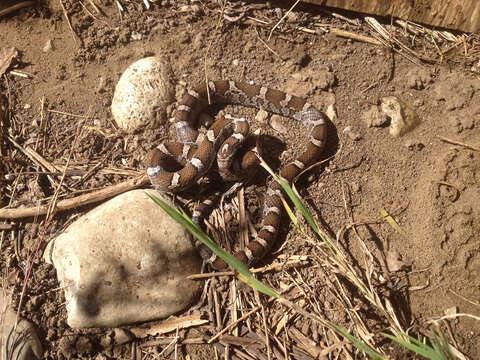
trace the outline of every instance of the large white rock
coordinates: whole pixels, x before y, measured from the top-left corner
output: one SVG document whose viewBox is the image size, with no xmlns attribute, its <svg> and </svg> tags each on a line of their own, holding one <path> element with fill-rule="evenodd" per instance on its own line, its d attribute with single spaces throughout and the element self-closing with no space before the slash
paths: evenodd
<svg viewBox="0 0 480 360">
<path fill-rule="evenodd" d="M 157 205 L 149 198 L 144 190 L 133 190 L 108 201 L 85 215 L 73 223 L 60 235 L 48 245 L 44 255 L 45 260 L 55 266 L 61 286 L 65 288 L 66 305 L 68 314 L 67 322 L 72 327 L 109 327 L 163 318 L 184 309 L 195 300 L 202 286 L 201 282 L 187 280 L 186 276 L 200 271 L 201 261 L 187 232 L 175 222 Z M 159 193 L 152 190 L 151 194 L 161 197 Z"/>
<path fill-rule="evenodd" d="M 117 84 L 114 94 L 111 108 L 112 114 L 118 126 L 128 132 L 132 132 L 146 125 L 153 126 L 157 126 L 166 120 L 166 107 L 173 102 L 175 93 L 175 87 L 171 68 L 166 59 L 157 57 L 148 57 L 139 60 L 129 66 L 122 75 Z"/>
<path fill-rule="evenodd" d="M 5 295 L 5 290 L 0 287 L 0 360 L 10 359 L 27 360 L 39 359 L 42 357 L 43 349 L 34 327 L 30 322 L 20 317 L 17 322 L 17 314 L 9 305 L 9 297 Z"/>
</svg>

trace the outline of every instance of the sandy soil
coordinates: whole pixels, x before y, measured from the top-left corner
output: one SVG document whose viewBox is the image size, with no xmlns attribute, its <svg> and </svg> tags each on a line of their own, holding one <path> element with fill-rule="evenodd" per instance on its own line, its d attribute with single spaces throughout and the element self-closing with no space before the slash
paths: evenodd
<svg viewBox="0 0 480 360">
<path fill-rule="evenodd" d="M 132 135 L 122 134 L 114 124 L 110 110 L 113 91 L 120 76 L 129 64 L 145 56 L 162 55 L 170 59 L 176 78 L 178 99 L 185 89 L 204 79 L 205 71 L 211 79 L 249 80 L 306 97 L 323 108 L 334 101 L 338 115 L 330 128 L 327 156 L 336 154 L 332 160 L 312 171 L 297 187 L 328 229 L 335 233 L 350 221 L 344 207 L 344 193 L 349 190 L 353 222 L 370 224 L 359 231 L 381 264 L 389 255 L 398 253 L 407 265 L 401 272 L 390 272 L 385 292 L 402 314 L 406 327 L 426 324 L 454 307 L 456 312 L 480 316 L 480 256 L 479 247 L 480 151 L 440 141 L 442 136 L 480 148 L 480 78 L 471 70 L 479 51 L 464 56 L 464 45 L 447 53 L 440 62 L 418 65 L 385 48 L 341 38 L 319 30 L 313 34 L 298 30 L 299 25 L 313 29 L 314 22 L 369 35 L 366 25 L 354 25 L 312 8 L 297 8 L 273 34 L 268 44 L 274 53 L 260 40 L 267 40 L 271 28 L 289 6 L 277 8 L 260 3 L 246 4 L 246 15 L 271 24 L 230 22 L 221 17 L 221 6 L 215 2 L 175 4 L 161 0 L 147 12 L 142 2 L 123 2 L 126 9 L 120 14 L 114 1 L 102 0 L 102 14 L 96 14 L 88 4 L 88 13 L 78 1 L 62 0 L 76 35 L 70 30 L 58 1 L 47 1 L 40 7 L 23 9 L 0 18 L 0 47 L 14 46 L 21 53 L 13 69 L 24 72 L 28 77 L 17 76 L 7 71 L 0 84 L 9 109 L 1 133 L 1 206 L 32 206 L 53 195 L 61 176 L 46 176 L 44 171 L 15 146 L 12 139 L 23 148 L 32 147 L 49 162 L 61 169 L 65 165 L 79 124 L 83 123 L 83 131 L 69 165 L 81 175 L 99 162 L 98 170 L 82 181 L 67 177 L 60 197 L 71 197 L 83 191 L 115 184 L 144 169 L 144 156 L 165 135 L 165 129 L 147 129 Z M 74 331 L 67 326 L 63 295 L 52 267 L 37 259 L 33 268 L 20 314 L 36 323 L 48 359 L 79 358 L 131 358 L 131 344 L 102 352 L 98 339 L 109 331 Z M 14 289 L 13 307 L 18 308 L 29 260 L 40 241 L 51 239 L 91 206 L 55 215 L 46 225 L 42 218 L 11 221 L 14 228 L 0 231 L 0 264 L 6 286 Z M 416 111 L 422 122 L 415 130 L 400 138 L 391 138 L 386 127 L 369 128 L 362 115 L 382 97 L 396 95 Z M 479 322 L 463 316 L 442 324 L 459 349 L 471 358 L 480 357 Z M 282 251 L 287 254 L 308 255 L 311 249 L 291 230 Z M 213 346 L 182 346 L 180 358 L 213 359 Z M 268 133 L 279 139 L 294 152 L 303 138 L 300 130 L 280 134 L 269 128 Z M 247 191 L 248 208 L 257 219 L 262 185 Z M 420 36 L 413 48 L 437 60 L 438 52 Z M 408 234 L 401 236 L 382 218 L 381 209 L 386 209 Z M 321 289 L 323 285 L 315 268 L 306 268 L 303 273 Z M 294 323 L 309 337 L 315 339 L 313 324 Z M 362 252 L 347 235 L 344 246 L 355 256 Z M 165 346 L 156 345 L 145 348 L 147 358 L 154 358 Z M 241 3 L 233 3 L 231 18 L 242 11 Z M 254 123 L 254 110 L 233 109 L 249 116 Z M 332 315 L 331 319 L 348 326 L 346 319 Z M 322 294 L 324 304 L 335 304 L 326 294 Z M 334 77 L 324 77 L 329 68 Z M 157 358 L 175 356 L 169 352 Z M 280 159 L 289 158 L 290 149 Z M 45 49 L 49 40 L 53 48 Z M 452 43 L 439 43 L 446 48 Z"/>
</svg>

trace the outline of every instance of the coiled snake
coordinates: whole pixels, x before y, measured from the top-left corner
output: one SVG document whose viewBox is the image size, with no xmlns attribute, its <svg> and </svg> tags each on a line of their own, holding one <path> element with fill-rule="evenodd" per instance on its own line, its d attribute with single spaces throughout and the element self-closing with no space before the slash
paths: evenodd
<svg viewBox="0 0 480 360">
<path fill-rule="evenodd" d="M 281 169 L 280 176 L 290 182 L 304 169 L 319 159 L 326 141 L 326 125 L 325 116 L 304 99 L 259 85 L 251 85 L 245 82 L 222 81 L 208 81 L 208 94 L 205 83 L 188 92 L 176 109 L 175 124 L 178 142 L 165 142 L 156 147 L 149 155 L 147 172 L 153 186 L 160 191 L 176 192 L 187 189 L 208 171 L 216 157 L 221 175 L 226 178 L 234 176 L 231 168 L 233 156 L 249 131 L 248 123 L 243 119 L 236 119 L 226 116 L 219 119 L 209 128 L 205 135 L 199 134 L 194 125 L 198 114 L 209 105 L 207 100 L 209 95 L 212 104 L 234 104 L 263 109 L 270 112 L 300 121 L 309 131 L 309 137 L 304 153 Z M 244 249 L 236 252 L 235 256 L 243 262 L 249 265 L 263 257 L 272 246 L 281 223 L 283 208 L 281 197 L 281 186 L 275 181 L 269 182 L 263 208 L 263 217 L 260 230 L 255 238 L 251 239 Z M 198 242 L 197 247 L 203 259 L 215 269 L 221 270 L 228 266 L 223 260 L 216 256 L 202 243 Z M 247 153 L 242 160 L 242 168 L 248 170 L 256 161 L 255 156 Z M 179 171 L 168 171 L 168 166 L 172 161 L 185 164 Z"/>
</svg>

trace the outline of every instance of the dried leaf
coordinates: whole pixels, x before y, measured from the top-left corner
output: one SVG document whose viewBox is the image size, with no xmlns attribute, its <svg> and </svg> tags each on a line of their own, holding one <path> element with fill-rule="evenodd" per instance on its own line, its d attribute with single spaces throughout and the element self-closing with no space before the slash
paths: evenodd
<svg viewBox="0 0 480 360">
<path fill-rule="evenodd" d="M 249 346 L 256 345 L 260 344 L 260 340 L 247 337 L 241 337 L 229 335 L 223 335 L 221 336 L 220 337 L 220 343 L 227 345 L 229 344 L 239 346 Z"/>
<path fill-rule="evenodd" d="M 178 328 L 180 329 L 189 327 L 196 326 L 208 323 L 208 320 L 201 319 L 200 313 L 179 318 L 176 318 L 165 320 L 148 328 L 131 328 L 130 331 L 138 338 L 143 338 L 154 335 L 158 334 L 162 334 L 174 331 Z"/>
<path fill-rule="evenodd" d="M 395 230 L 400 234 L 407 239 L 408 237 L 407 233 L 405 231 L 385 209 L 381 209 L 380 212 L 385 219 L 394 230 Z"/>
<path fill-rule="evenodd" d="M 298 346 L 316 358 L 321 354 L 322 354 L 322 348 L 321 348 L 311 339 L 310 339 L 303 334 L 297 329 L 295 327 L 291 327 L 290 329 L 289 327 L 290 335 L 295 341 L 296 341 Z"/>
<path fill-rule="evenodd" d="M 275 335 L 278 336 L 278 335 L 284 328 L 289 319 L 289 317 L 288 313 L 287 313 L 283 315 L 283 316 L 277 324 L 276 328 L 275 329 Z"/>
</svg>

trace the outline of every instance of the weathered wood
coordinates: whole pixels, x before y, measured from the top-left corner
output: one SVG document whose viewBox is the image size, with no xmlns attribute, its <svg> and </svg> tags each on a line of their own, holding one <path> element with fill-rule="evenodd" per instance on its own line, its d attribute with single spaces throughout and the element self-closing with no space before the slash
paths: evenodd
<svg viewBox="0 0 480 360">
<path fill-rule="evenodd" d="M 305 2 L 333 8 L 339 8 L 369 14 L 373 14 L 383 16 L 390 16 L 438 27 L 453 29 L 469 32 L 476 32 L 480 31 L 480 0 L 302 0 Z"/>
</svg>

